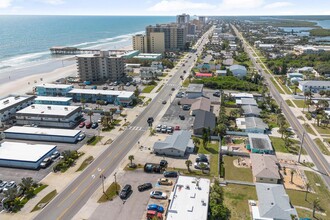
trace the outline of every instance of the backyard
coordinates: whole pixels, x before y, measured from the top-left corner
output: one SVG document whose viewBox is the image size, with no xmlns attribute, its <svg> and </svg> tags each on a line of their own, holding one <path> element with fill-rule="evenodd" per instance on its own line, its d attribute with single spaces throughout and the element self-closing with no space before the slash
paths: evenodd
<svg viewBox="0 0 330 220">
<path fill-rule="evenodd" d="M 225 170 L 225 179 L 228 180 L 235 180 L 240 181 L 253 182 L 253 179 L 252 172 L 251 168 L 240 168 L 235 166 L 234 164 L 234 160 L 236 160 L 240 157 L 234 156 L 224 156 L 223 158 Z"/>
</svg>

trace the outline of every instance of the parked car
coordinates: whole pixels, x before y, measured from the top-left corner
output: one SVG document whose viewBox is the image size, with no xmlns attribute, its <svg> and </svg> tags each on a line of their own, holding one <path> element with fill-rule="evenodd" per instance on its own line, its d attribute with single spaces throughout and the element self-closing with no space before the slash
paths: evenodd
<svg viewBox="0 0 330 220">
<path fill-rule="evenodd" d="M 0 193 L 1 193 L 7 184 L 9 182 L 5 181 L 2 181 L 0 184 Z"/>
<path fill-rule="evenodd" d="M 3 188 L 2 192 L 5 192 L 12 188 L 16 188 L 17 186 L 16 182 L 14 181 L 10 181 L 10 182 L 6 184 L 7 185 Z"/>
<path fill-rule="evenodd" d="M 120 193 L 120 198 L 122 199 L 126 199 L 130 193 L 131 193 L 132 189 L 131 185 L 127 184 L 126 184 L 123 188 L 121 192 Z"/>
<path fill-rule="evenodd" d="M 175 91 L 175 88 L 173 87 L 170 89 L 173 91 Z"/>
<path fill-rule="evenodd" d="M 113 87 L 111 87 L 110 90 L 115 90 L 115 88 Z"/>
<path fill-rule="evenodd" d="M 172 181 L 166 178 L 161 178 L 158 180 L 158 184 L 161 185 L 171 185 L 174 183 Z"/>
<path fill-rule="evenodd" d="M 96 122 L 94 122 L 91 126 L 92 129 L 94 129 L 98 127 L 98 123 Z"/>
<path fill-rule="evenodd" d="M 150 183 L 145 183 L 143 184 L 138 186 L 138 191 L 140 191 L 141 192 L 152 188 L 152 184 Z"/>
<path fill-rule="evenodd" d="M 179 117 L 181 120 L 185 120 L 185 116 L 183 115 L 179 115 Z"/>
<path fill-rule="evenodd" d="M 175 126 L 175 130 L 180 130 L 180 126 L 176 125 L 178 126 Z"/>
<path fill-rule="evenodd" d="M 79 141 L 81 141 L 87 136 L 83 133 L 79 135 L 77 139 Z"/>
<path fill-rule="evenodd" d="M 166 193 L 159 191 L 153 191 L 150 193 L 150 197 L 156 199 L 167 199 L 167 197 Z"/>
<path fill-rule="evenodd" d="M 157 212 L 157 211 L 152 210 L 148 210 L 146 216 L 147 220 L 152 220 L 156 219 L 159 220 L 163 220 L 163 216 L 162 213 Z"/>
<path fill-rule="evenodd" d="M 128 82 L 127 81 L 126 86 L 130 86 L 130 83 Z"/>
<path fill-rule="evenodd" d="M 103 90 L 107 90 L 109 88 L 107 87 L 103 87 Z"/>
<path fill-rule="evenodd" d="M 162 131 L 162 133 L 166 133 L 167 131 L 167 126 L 166 125 L 162 125 L 161 133 Z"/>
<path fill-rule="evenodd" d="M 209 169 L 209 164 L 205 162 L 199 162 L 197 163 L 198 162 L 194 163 L 194 168 L 197 169 L 201 169 L 201 164 L 204 164 L 206 167 L 206 169 Z"/>
<path fill-rule="evenodd" d="M 175 171 L 166 171 L 163 173 L 164 177 L 172 177 L 176 178 L 178 175 L 179 174 Z"/>
<path fill-rule="evenodd" d="M 208 157 L 204 154 L 198 154 L 197 156 L 200 158 L 206 158 Z"/>
<path fill-rule="evenodd" d="M 43 168 L 45 168 L 50 165 L 52 161 L 51 157 L 49 157 L 45 158 L 40 164 L 40 167 Z"/>
<path fill-rule="evenodd" d="M 190 110 L 190 106 L 188 105 L 184 105 L 183 104 L 182 109 L 186 111 Z"/>
<path fill-rule="evenodd" d="M 208 163 L 208 159 L 206 158 L 202 158 L 198 157 L 198 159 L 197 157 L 195 161 L 198 162 L 196 163 L 203 162 Z"/>
<path fill-rule="evenodd" d="M 164 212 L 164 210 L 163 206 L 162 206 L 155 204 L 150 204 L 149 206 L 148 204 L 147 210 L 151 210 L 156 211 L 162 213 Z"/>
<path fill-rule="evenodd" d="M 60 156 L 60 152 L 58 151 L 54 151 L 51 156 L 51 159 L 54 160 Z"/>
<path fill-rule="evenodd" d="M 161 132 L 162 126 L 160 123 L 156 128 L 156 132 Z"/>
<path fill-rule="evenodd" d="M 169 126 L 168 128 L 167 126 L 167 133 L 173 133 L 173 127 Z"/>
<path fill-rule="evenodd" d="M 166 104 L 167 103 L 165 99 L 164 101 L 163 99 L 162 104 Z"/>
<path fill-rule="evenodd" d="M 100 123 L 102 122 L 102 118 L 99 118 L 97 122 Z"/>
<path fill-rule="evenodd" d="M 86 127 L 87 129 L 91 128 L 92 124 L 91 122 L 86 122 Z"/>
<path fill-rule="evenodd" d="M 83 128 L 85 126 L 85 122 L 81 122 L 79 125 L 79 128 Z"/>
<path fill-rule="evenodd" d="M 163 167 L 167 167 L 168 163 L 166 160 L 161 160 L 160 162 L 160 166 Z"/>
<path fill-rule="evenodd" d="M 217 97 L 221 97 L 219 96 L 221 95 L 219 91 L 218 91 L 214 93 L 213 92 L 213 96 Z"/>
</svg>

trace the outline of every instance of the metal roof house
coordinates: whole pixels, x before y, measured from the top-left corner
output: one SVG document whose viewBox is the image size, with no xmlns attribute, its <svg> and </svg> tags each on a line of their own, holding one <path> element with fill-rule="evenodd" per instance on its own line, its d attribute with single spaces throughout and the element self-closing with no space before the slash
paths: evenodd
<svg viewBox="0 0 330 220">
<path fill-rule="evenodd" d="M 206 129 L 210 129 L 211 133 L 212 133 L 216 125 L 216 118 L 214 114 L 214 113 L 208 111 L 200 110 L 194 110 L 195 118 L 193 125 L 193 133 L 196 135 L 203 135 L 203 130 Z"/>
<path fill-rule="evenodd" d="M 246 76 L 247 74 L 247 70 L 245 66 L 239 65 L 233 65 L 229 67 L 229 69 L 233 74 L 234 76 L 238 78 L 242 78 Z"/>
<path fill-rule="evenodd" d="M 182 130 L 180 131 L 175 131 L 172 135 L 167 137 L 164 141 L 158 141 L 154 143 L 153 149 L 155 154 L 163 155 L 168 156 L 183 157 L 188 153 L 193 153 L 195 148 L 195 146 L 191 138 L 191 133 L 188 131 Z"/>
<path fill-rule="evenodd" d="M 256 182 L 277 184 L 281 178 L 279 173 L 279 169 L 277 157 L 275 155 L 259 154 L 252 153 L 250 156 L 252 167 L 252 172 Z"/>
<path fill-rule="evenodd" d="M 245 118 L 236 118 L 236 125 L 237 127 L 245 132 L 250 133 L 256 133 L 263 134 L 269 129 L 268 125 L 264 123 L 262 119 L 257 117 L 247 117 Z"/>
<path fill-rule="evenodd" d="M 283 184 L 274 184 L 256 183 L 256 189 L 258 198 L 258 202 L 257 206 L 252 206 L 252 212 L 253 220 L 258 220 L 262 219 L 271 220 L 292 220 L 292 216 L 296 216 L 298 220 L 298 215 L 296 209 L 291 205 L 289 197 L 286 193 Z"/>
<path fill-rule="evenodd" d="M 174 187 L 169 198 L 169 202 L 168 211 L 166 215 L 166 220 L 181 220 L 185 219 L 194 220 L 207 220 L 208 218 L 209 195 L 210 191 L 210 179 L 192 177 L 184 176 L 179 176 L 175 186 Z"/>
<path fill-rule="evenodd" d="M 243 111 L 243 115 L 246 117 L 259 117 L 261 112 L 261 108 L 260 110 L 257 106 L 251 105 L 242 105 L 241 107 Z"/>
<path fill-rule="evenodd" d="M 271 141 L 268 135 L 263 134 L 249 133 L 246 145 L 246 149 L 250 150 L 252 154 L 253 153 L 270 154 L 274 154 L 274 151 L 272 146 Z"/>
<path fill-rule="evenodd" d="M 253 98 L 242 98 L 240 99 L 236 99 L 236 104 L 239 105 L 252 105 L 257 106 L 257 103 L 255 99 Z"/>
<path fill-rule="evenodd" d="M 47 157 L 51 155 L 56 149 L 56 145 L 35 144 L 31 144 L 15 142 L 4 142 L 0 144 L 0 166 L 7 167 L 21 168 L 28 169 L 38 169 L 42 161 Z"/>
</svg>

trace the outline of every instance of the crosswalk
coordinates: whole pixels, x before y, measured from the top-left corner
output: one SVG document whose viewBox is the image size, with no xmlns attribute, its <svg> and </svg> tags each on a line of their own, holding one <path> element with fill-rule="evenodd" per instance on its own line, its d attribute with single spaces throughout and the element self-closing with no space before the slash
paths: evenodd
<svg viewBox="0 0 330 220">
<path fill-rule="evenodd" d="M 142 127 L 134 126 L 133 126 L 129 126 L 125 129 L 130 130 L 141 131 L 145 131 L 148 130 Z"/>
</svg>

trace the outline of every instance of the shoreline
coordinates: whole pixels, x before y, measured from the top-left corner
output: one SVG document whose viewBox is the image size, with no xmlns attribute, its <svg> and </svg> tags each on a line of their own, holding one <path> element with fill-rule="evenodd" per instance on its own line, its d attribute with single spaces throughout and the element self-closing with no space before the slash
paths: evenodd
<svg viewBox="0 0 330 220">
<path fill-rule="evenodd" d="M 56 66 L 51 67 L 50 66 L 51 70 L 42 70 L 44 69 L 35 70 L 34 71 L 35 67 L 31 67 L 18 70 L 15 75 L 11 75 L 11 78 L 1 79 L 1 84 L 0 91 L 1 97 L 5 97 L 12 94 L 15 95 L 24 95 L 29 92 L 32 92 L 35 86 L 44 83 L 51 83 L 61 78 L 64 78 L 70 76 L 75 76 L 78 74 L 76 65 L 75 61 L 69 61 L 73 63 L 66 66 L 62 67 L 62 60 L 59 60 L 55 63 L 60 63 L 61 65 L 60 67 Z M 132 50 L 132 45 L 120 48 L 120 50 Z M 49 69 L 49 63 L 47 64 L 40 64 Z"/>
</svg>

